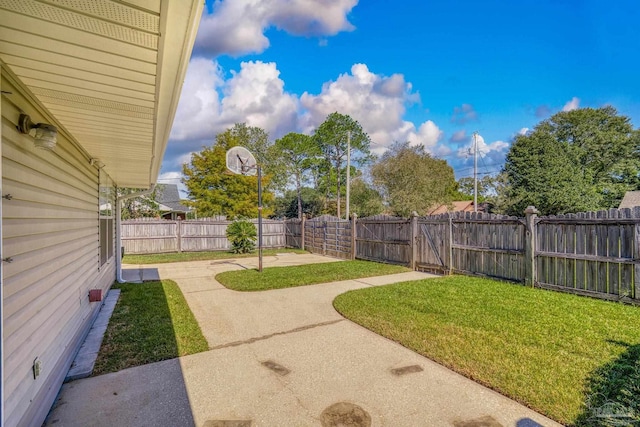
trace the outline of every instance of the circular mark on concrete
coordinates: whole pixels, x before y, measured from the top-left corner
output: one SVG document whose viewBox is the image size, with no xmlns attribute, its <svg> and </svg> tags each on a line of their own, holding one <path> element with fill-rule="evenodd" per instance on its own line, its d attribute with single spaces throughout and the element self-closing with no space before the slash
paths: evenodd
<svg viewBox="0 0 640 427">
<path fill-rule="evenodd" d="M 359 406 L 348 402 L 339 402 L 330 406 L 323 411 L 320 417 L 320 420 L 323 427 L 371 427 L 371 417 L 366 411 Z"/>
</svg>

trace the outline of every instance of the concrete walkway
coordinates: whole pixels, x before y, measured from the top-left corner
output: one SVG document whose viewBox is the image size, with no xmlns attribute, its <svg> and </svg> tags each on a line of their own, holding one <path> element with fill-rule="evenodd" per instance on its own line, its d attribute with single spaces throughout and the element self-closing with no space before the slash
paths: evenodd
<svg viewBox="0 0 640 427">
<path fill-rule="evenodd" d="M 64 385 L 47 425 L 61 426 L 176 426 L 233 427 L 256 426 L 366 426 L 419 426 L 515 426 L 519 427 L 554 426 L 558 424 L 403 347 L 342 318 L 333 308 L 331 302 L 338 295 L 348 290 L 431 277 L 417 272 L 278 290 L 248 293 L 227 290 L 214 280 L 215 273 L 231 269 L 256 268 L 257 258 L 225 262 L 205 261 L 147 266 L 158 269 L 160 277 L 175 280 L 180 286 L 212 350 L 203 353 L 129 369 L 115 373 L 76 381 Z M 264 266 L 287 265 L 331 261 L 318 255 L 286 255 L 265 258 Z"/>
</svg>

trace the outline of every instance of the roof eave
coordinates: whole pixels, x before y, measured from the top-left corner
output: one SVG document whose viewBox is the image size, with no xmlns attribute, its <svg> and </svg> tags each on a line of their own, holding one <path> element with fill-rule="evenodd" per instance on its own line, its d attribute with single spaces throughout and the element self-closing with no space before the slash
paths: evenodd
<svg viewBox="0 0 640 427">
<path fill-rule="evenodd" d="M 161 164 L 167 147 L 172 126 L 180 97 L 189 59 L 191 55 L 204 5 L 204 0 L 194 0 L 189 9 L 184 7 L 184 2 L 167 1 L 162 2 L 160 29 L 161 33 L 158 57 L 158 71 L 156 79 L 156 104 L 154 138 L 149 179 L 149 185 L 156 182 L 159 174 Z M 176 33 L 183 33 L 183 37 L 175 37 Z M 169 33 L 173 37 L 166 37 Z"/>
</svg>

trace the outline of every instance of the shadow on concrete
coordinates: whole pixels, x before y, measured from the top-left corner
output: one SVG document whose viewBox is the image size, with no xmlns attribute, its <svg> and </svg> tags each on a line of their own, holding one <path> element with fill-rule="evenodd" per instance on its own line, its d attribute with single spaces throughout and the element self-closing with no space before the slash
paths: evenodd
<svg viewBox="0 0 640 427">
<path fill-rule="evenodd" d="M 46 421 L 44 426 L 134 426 L 138 425 L 159 426 L 195 426 L 180 364 L 177 358 L 104 375 L 71 382 L 64 385 L 59 396 Z"/>
<path fill-rule="evenodd" d="M 616 341 L 608 341 L 627 348 L 618 358 L 596 369 L 588 378 L 585 393 L 585 409 L 575 422 L 575 426 L 604 427 L 627 426 L 640 426 L 640 344 L 632 344 Z"/>
<path fill-rule="evenodd" d="M 44 425 L 49 426 L 112 426 L 116 425 L 191 426 L 195 425 L 179 356 L 181 346 L 173 320 L 169 301 L 176 298 L 180 290 L 173 281 L 117 285 L 121 291 L 120 298 L 111 317 L 94 370 L 93 377 L 67 383 L 63 387 Z"/>
</svg>

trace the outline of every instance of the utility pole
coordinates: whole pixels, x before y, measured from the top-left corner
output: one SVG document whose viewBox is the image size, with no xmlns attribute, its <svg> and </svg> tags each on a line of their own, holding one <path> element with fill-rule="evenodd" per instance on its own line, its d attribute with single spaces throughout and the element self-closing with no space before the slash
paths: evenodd
<svg viewBox="0 0 640 427">
<path fill-rule="evenodd" d="M 477 159 L 478 149 L 477 140 L 478 132 L 474 132 L 473 134 L 474 144 L 474 212 L 477 212 L 477 195 L 478 191 L 477 184 Z"/>
<path fill-rule="evenodd" d="M 350 147 L 351 133 L 349 130 L 347 133 L 347 140 L 348 144 L 347 151 L 347 160 L 346 183 L 346 215 L 345 219 L 349 220 L 350 202 L 350 169 L 351 149 Z"/>
</svg>

